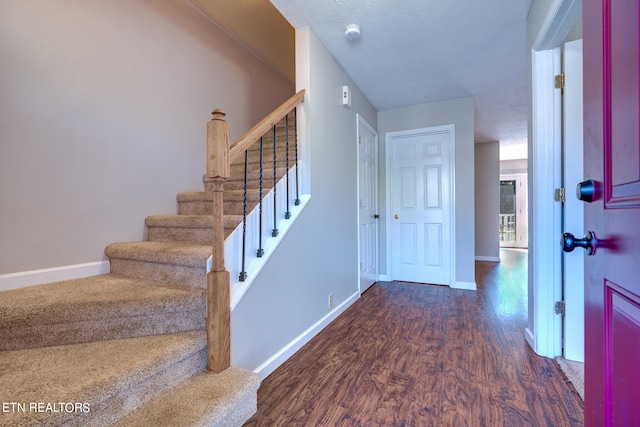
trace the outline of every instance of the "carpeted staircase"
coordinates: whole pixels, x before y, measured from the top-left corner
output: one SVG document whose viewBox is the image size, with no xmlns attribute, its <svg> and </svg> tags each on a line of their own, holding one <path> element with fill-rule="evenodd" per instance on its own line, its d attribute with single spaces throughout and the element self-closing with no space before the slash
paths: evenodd
<svg viewBox="0 0 640 427">
<path fill-rule="evenodd" d="M 146 220 L 149 241 L 110 244 L 105 251 L 111 262 L 110 274 L 0 292 L 0 426 L 98 426 L 111 425 L 134 426 L 240 426 L 255 413 L 257 391 L 260 381 L 257 374 L 233 367 L 217 374 L 206 371 L 206 262 L 211 253 L 212 219 L 211 193 L 205 177 L 205 191 L 178 194 L 179 214 L 150 216 Z M 241 223 L 244 206 L 244 158 L 232 167 L 232 176 L 225 184 L 225 237 Z M 247 213 L 258 203 L 259 173 L 259 154 L 255 144 L 249 154 Z M 273 186 L 273 142 L 268 133 L 265 139 L 263 195 Z M 278 157 L 284 150 L 284 121 L 278 124 Z M 283 154 L 276 164 L 276 179 L 282 177 L 286 170 Z M 295 147 L 295 137 L 288 148 L 292 154 Z"/>
</svg>

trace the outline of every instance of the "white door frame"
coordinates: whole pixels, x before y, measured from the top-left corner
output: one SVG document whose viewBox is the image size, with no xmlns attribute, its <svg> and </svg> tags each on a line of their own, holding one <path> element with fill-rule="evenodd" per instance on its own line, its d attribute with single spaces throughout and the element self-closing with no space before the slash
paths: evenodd
<svg viewBox="0 0 640 427">
<path fill-rule="evenodd" d="M 450 187 L 450 237 L 451 241 L 449 257 L 450 257 L 450 282 L 449 286 L 455 288 L 462 288 L 456 280 L 456 268 L 455 207 L 455 125 L 450 124 L 448 125 L 433 126 L 422 128 L 405 130 L 386 133 L 385 142 L 385 155 L 386 161 L 385 165 L 386 173 L 385 180 L 386 190 L 385 194 L 386 202 L 386 223 L 387 237 L 386 258 L 387 262 L 386 269 L 390 280 L 394 280 L 393 261 L 393 257 L 392 253 L 394 246 L 392 228 L 393 230 L 392 217 L 392 198 L 390 190 L 393 176 L 392 169 L 393 148 L 392 143 L 392 138 L 396 136 L 412 134 L 413 133 L 448 132 L 450 136 L 449 152 L 450 166 L 450 175 L 449 179 Z"/>
<path fill-rule="evenodd" d="M 562 273 L 559 240 L 561 232 L 561 207 L 553 198 L 554 190 L 561 187 L 561 100 L 559 90 L 554 89 L 554 76 L 560 72 L 560 58 L 559 49 L 573 25 L 581 13 L 581 0 L 554 0 L 548 11 L 542 26 L 534 41 L 531 54 L 532 68 L 531 138 L 529 142 L 529 204 L 530 208 L 529 223 L 529 279 L 528 283 L 529 303 L 529 320 L 525 335 L 526 340 L 537 354 L 548 357 L 555 357 L 562 354 L 562 317 L 555 314 L 555 302 L 561 299 L 562 292 L 561 287 Z"/>
<path fill-rule="evenodd" d="M 360 245 L 362 237 L 360 234 L 360 175 L 359 167 L 360 151 L 360 127 L 361 125 L 375 136 L 375 171 L 373 175 L 375 183 L 374 202 L 376 212 L 379 212 L 378 193 L 379 166 L 378 161 L 378 155 L 379 145 L 378 132 L 358 113 L 356 114 L 357 120 L 356 124 L 357 130 L 356 140 L 358 165 L 357 163 L 357 219 L 358 241 L 358 288 L 360 296 L 364 291 L 361 287 L 361 270 L 360 266 L 361 260 Z M 379 222 L 376 222 L 375 239 L 375 247 L 376 277 L 375 281 L 379 281 Z"/>
<path fill-rule="evenodd" d="M 584 203 L 576 198 L 573 191 L 578 183 L 584 180 L 583 151 L 584 142 L 583 137 L 583 81 L 582 40 L 564 43 L 563 65 L 566 78 L 563 101 L 563 131 L 564 135 L 563 148 L 563 184 L 566 194 L 563 212 L 563 232 L 569 232 L 581 237 L 584 231 Z M 585 257 L 583 253 L 575 251 L 571 253 L 563 253 L 563 299 L 565 303 L 565 310 L 563 334 L 563 354 L 566 359 L 580 362 L 584 362 L 584 267 Z"/>
</svg>

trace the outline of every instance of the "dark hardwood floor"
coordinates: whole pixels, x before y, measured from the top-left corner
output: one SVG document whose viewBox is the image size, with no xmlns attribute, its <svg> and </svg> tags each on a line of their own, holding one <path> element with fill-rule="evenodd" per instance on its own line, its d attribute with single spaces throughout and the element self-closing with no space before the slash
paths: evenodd
<svg viewBox="0 0 640 427">
<path fill-rule="evenodd" d="M 579 426 L 583 425 L 583 402 L 570 384 L 566 382 L 555 361 L 537 356 L 525 342 L 527 295 L 526 253 L 502 249 L 502 263 L 476 262 L 477 292 L 451 289 L 447 287 L 399 282 L 381 282 L 373 286 L 354 304 L 286 362 L 263 381 L 258 393 L 258 412 L 245 426 Z"/>
</svg>

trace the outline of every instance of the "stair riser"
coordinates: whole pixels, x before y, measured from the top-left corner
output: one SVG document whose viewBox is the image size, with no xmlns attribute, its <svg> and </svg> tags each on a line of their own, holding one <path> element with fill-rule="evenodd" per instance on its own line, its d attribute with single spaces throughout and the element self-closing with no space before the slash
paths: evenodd
<svg viewBox="0 0 640 427">
<path fill-rule="evenodd" d="M 123 361 L 129 362 L 111 376 L 105 376 L 104 368 L 110 369 L 111 365 L 107 361 L 106 365 L 81 362 L 83 368 L 89 370 L 79 370 L 75 375 L 95 378 L 95 382 L 88 382 L 81 388 L 77 388 L 78 381 L 69 381 L 77 387 L 65 388 L 64 384 L 69 378 L 69 367 L 62 364 L 63 372 L 57 384 L 52 382 L 52 368 L 35 364 L 28 365 L 33 372 L 34 385 L 17 386 L 15 402 L 59 402 L 51 397 L 55 387 L 59 389 L 55 395 L 62 402 L 82 402 L 88 404 L 89 412 L 39 412 L 9 413 L 0 415 L 0 425 L 23 426 L 100 426 L 111 425 L 140 406 L 204 370 L 206 366 L 206 333 L 197 332 L 197 341 L 182 341 L 180 346 L 174 345 L 171 350 L 160 355 L 155 348 L 150 351 L 154 362 L 134 361 L 127 360 L 128 355 L 124 354 Z M 49 381 L 41 384 L 42 389 L 38 388 L 38 368 L 42 368 Z M 47 353 L 59 358 L 63 354 L 62 347 L 54 347 Z M 117 361 L 120 355 L 116 354 L 111 356 Z M 114 350 L 112 346 L 107 346 L 106 351 Z M 19 366 L 21 362 L 9 362 Z M 26 355 L 28 361 L 34 358 Z"/>
<path fill-rule="evenodd" d="M 263 146 L 263 155 L 262 153 L 263 164 L 273 164 L 274 155 L 273 150 L 273 146 Z M 248 162 L 259 164 L 260 158 L 260 152 L 259 147 L 253 150 L 249 150 L 249 155 Z M 276 162 L 286 163 L 286 146 L 281 147 L 277 147 L 276 158 Z M 289 149 L 289 163 L 291 164 L 295 163 L 295 149 L 290 146 Z M 241 159 L 234 162 L 233 165 L 237 165 L 244 164 L 244 156 L 241 156 Z"/>
<path fill-rule="evenodd" d="M 226 207 L 226 203 L 231 202 L 243 202 L 245 198 L 244 191 L 226 191 L 224 198 L 225 207 Z M 248 190 L 246 196 L 247 202 L 256 202 L 256 203 L 260 200 L 259 195 L 259 191 L 255 189 Z M 266 195 L 267 191 L 263 189 L 263 196 Z"/>
<path fill-rule="evenodd" d="M 264 143 L 262 151 L 263 160 L 265 163 L 268 159 L 272 164 L 274 155 L 273 150 L 273 145 Z M 282 162 L 286 162 L 287 152 L 287 148 L 284 143 L 276 145 L 276 157 L 278 161 L 282 160 Z M 260 147 L 258 143 L 257 145 L 248 150 L 249 154 L 249 162 L 259 162 L 260 156 Z M 295 163 L 296 147 L 295 145 L 290 144 L 288 148 L 289 152 L 289 160 L 290 164 Z M 239 156 L 232 164 L 244 164 L 244 155 Z"/>
<path fill-rule="evenodd" d="M 242 426 L 257 410 L 257 391 L 261 382 L 257 374 L 232 367 L 219 374 L 207 372 L 195 376 L 176 388 L 171 390 L 118 422 L 114 427 L 182 426 L 222 426 L 226 427 L 235 426 Z"/>
<path fill-rule="evenodd" d="M 191 201 L 187 202 L 179 202 L 179 215 L 213 215 L 213 207 L 211 202 L 207 201 Z M 243 215 L 244 204 L 243 200 L 224 201 L 224 215 Z M 251 212 L 254 207 L 258 205 L 258 201 L 256 197 L 253 200 L 249 200 L 247 204 L 247 213 Z M 205 245 L 210 245 L 210 241 Z"/>
<path fill-rule="evenodd" d="M 180 360 L 143 381 L 127 389 L 119 390 L 119 393 L 104 401 L 96 404 L 91 406 L 94 417 L 85 424 L 80 423 L 76 425 L 98 426 L 111 425 L 119 419 L 126 416 L 145 403 L 167 391 L 206 368 L 206 350 L 202 350 Z"/>
<path fill-rule="evenodd" d="M 211 201 L 178 201 L 178 211 L 179 215 L 213 215 L 213 207 Z"/>
<path fill-rule="evenodd" d="M 245 393 L 234 401 L 236 407 L 242 408 L 242 411 L 236 410 L 227 412 L 225 417 L 216 424 L 220 426 L 241 426 L 257 412 L 257 389 L 255 393 Z"/>
<path fill-rule="evenodd" d="M 227 190 L 244 190 L 244 181 L 226 181 L 224 188 Z M 264 178 L 263 181 L 262 187 L 263 197 L 273 188 L 273 178 Z M 259 190 L 260 186 L 260 181 L 256 179 L 254 180 L 248 180 L 247 185 L 248 190 Z M 290 184 L 292 178 L 290 175 Z"/>
<path fill-rule="evenodd" d="M 231 179 L 235 179 L 244 180 L 244 162 L 230 165 Z M 256 159 L 249 159 L 248 166 L 248 176 L 252 173 L 259 175 L 260 160 L 258 156 Z M 273 160 L 269 159 L 263 158 L 263 176 L 270 173 L 273 177 Z M 279 159 L 276 163 L 277 169 L 286 169 L 286 159 Z M 290 160 L 289 165 L 291 168 L 296 163 Z M 278 172 L 279 176 L 280 172 Z"/>
<path fill-rule="evenodd" d="M 233 177 L 224 182 L 224 190 L 244 190 L 244 175 L 240 178 Z M 250 171 L 247 176 L 247 188 L 255 190 L 259 189 L 260 179 L 259 171 Z M 263 183 L 263 193 L 267 189 L 273 188 L 273 174 L 272 169 L 267 169 L 263 171 L 262 181 Z M 285 174 L 285 168 L 279 168 L 276 175 L 278 180 L 282 178 Z M 212 191 L 212 185 L 205 182 L 205 191 Z M 290 180 L 294 179 L 294 172 L 290 172 Z"/>
<path fill-rule="evenodd" d="M 58 323 L 51 323 L 43 325 L 33 325 L 26 327 L 13 327 L 8 330 L 0 331 L 0 336 L 4 337 L 0 344 L 0 351 L 7 351 L 81 343 L 173 333 L 205 329 L 206 306 L 202 304 L 198 310 L 182 312 L 162 312 L 141 316 L 134 316 L 107 318 L 98 319 L 93 321 L 86 321 Z"/>
<path fill-rule="evenodd" d="M 205 246 L 212 244 L 212 228 L 192 228 L 170 227 L 148 227 L 148 240 L 158 242 L 171 242 Z M 232 232 L 235 227 L 231 228 L 225 227 L 225 238 Z"/>
<path fill-rule="evenodd" d="M 129 277 L 154 280 L 160 282 L 183 286 L 192 286 L 202 288 L 206 288 L 206 265 L 199 267 L 193 267 L 178 265 L 165 264 L 127 259 L 113 258 L 110 259 L 112 273 L 124 275 Z"/>
</svg>

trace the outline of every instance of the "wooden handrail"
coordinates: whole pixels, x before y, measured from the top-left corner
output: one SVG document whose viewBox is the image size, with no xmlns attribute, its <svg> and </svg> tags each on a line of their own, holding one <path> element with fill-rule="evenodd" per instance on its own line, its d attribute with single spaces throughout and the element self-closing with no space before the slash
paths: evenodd
<svg viewBox="0 0 640 427">
<path fill-rule="evenodd" d="M 294 95 L 278 107 L 272 112 L 241 137 L 233 143 L 230 149 L 230 161 L 234 162 L 263 135 L 277 123 L 285 117 L 290 111 L 304 100 L 305 96 L 305 90 L 303 89 Z"/>
<path fill-rule="evenodd" d="M 230 177 L 231 162 L 246 152 L 252 144 L 273 127 L 304 100 L 305 91 L 302 90 L 286 101 L 230 146 L 229 126 L 225 119 L 225 112 L 217 109 L 212 112 L 213 116 L 207 126 L 207 176 L 211 182 L 213 201 L 212 269 L 207 276 L 207 369 L 219 373 L 230 367 L 230 273 L 225 270 L 224 255 L 224 226 L 223 191 L 224 182 Z M 276 146 L 274 134 L 274 151 Z"/>
</svg>

